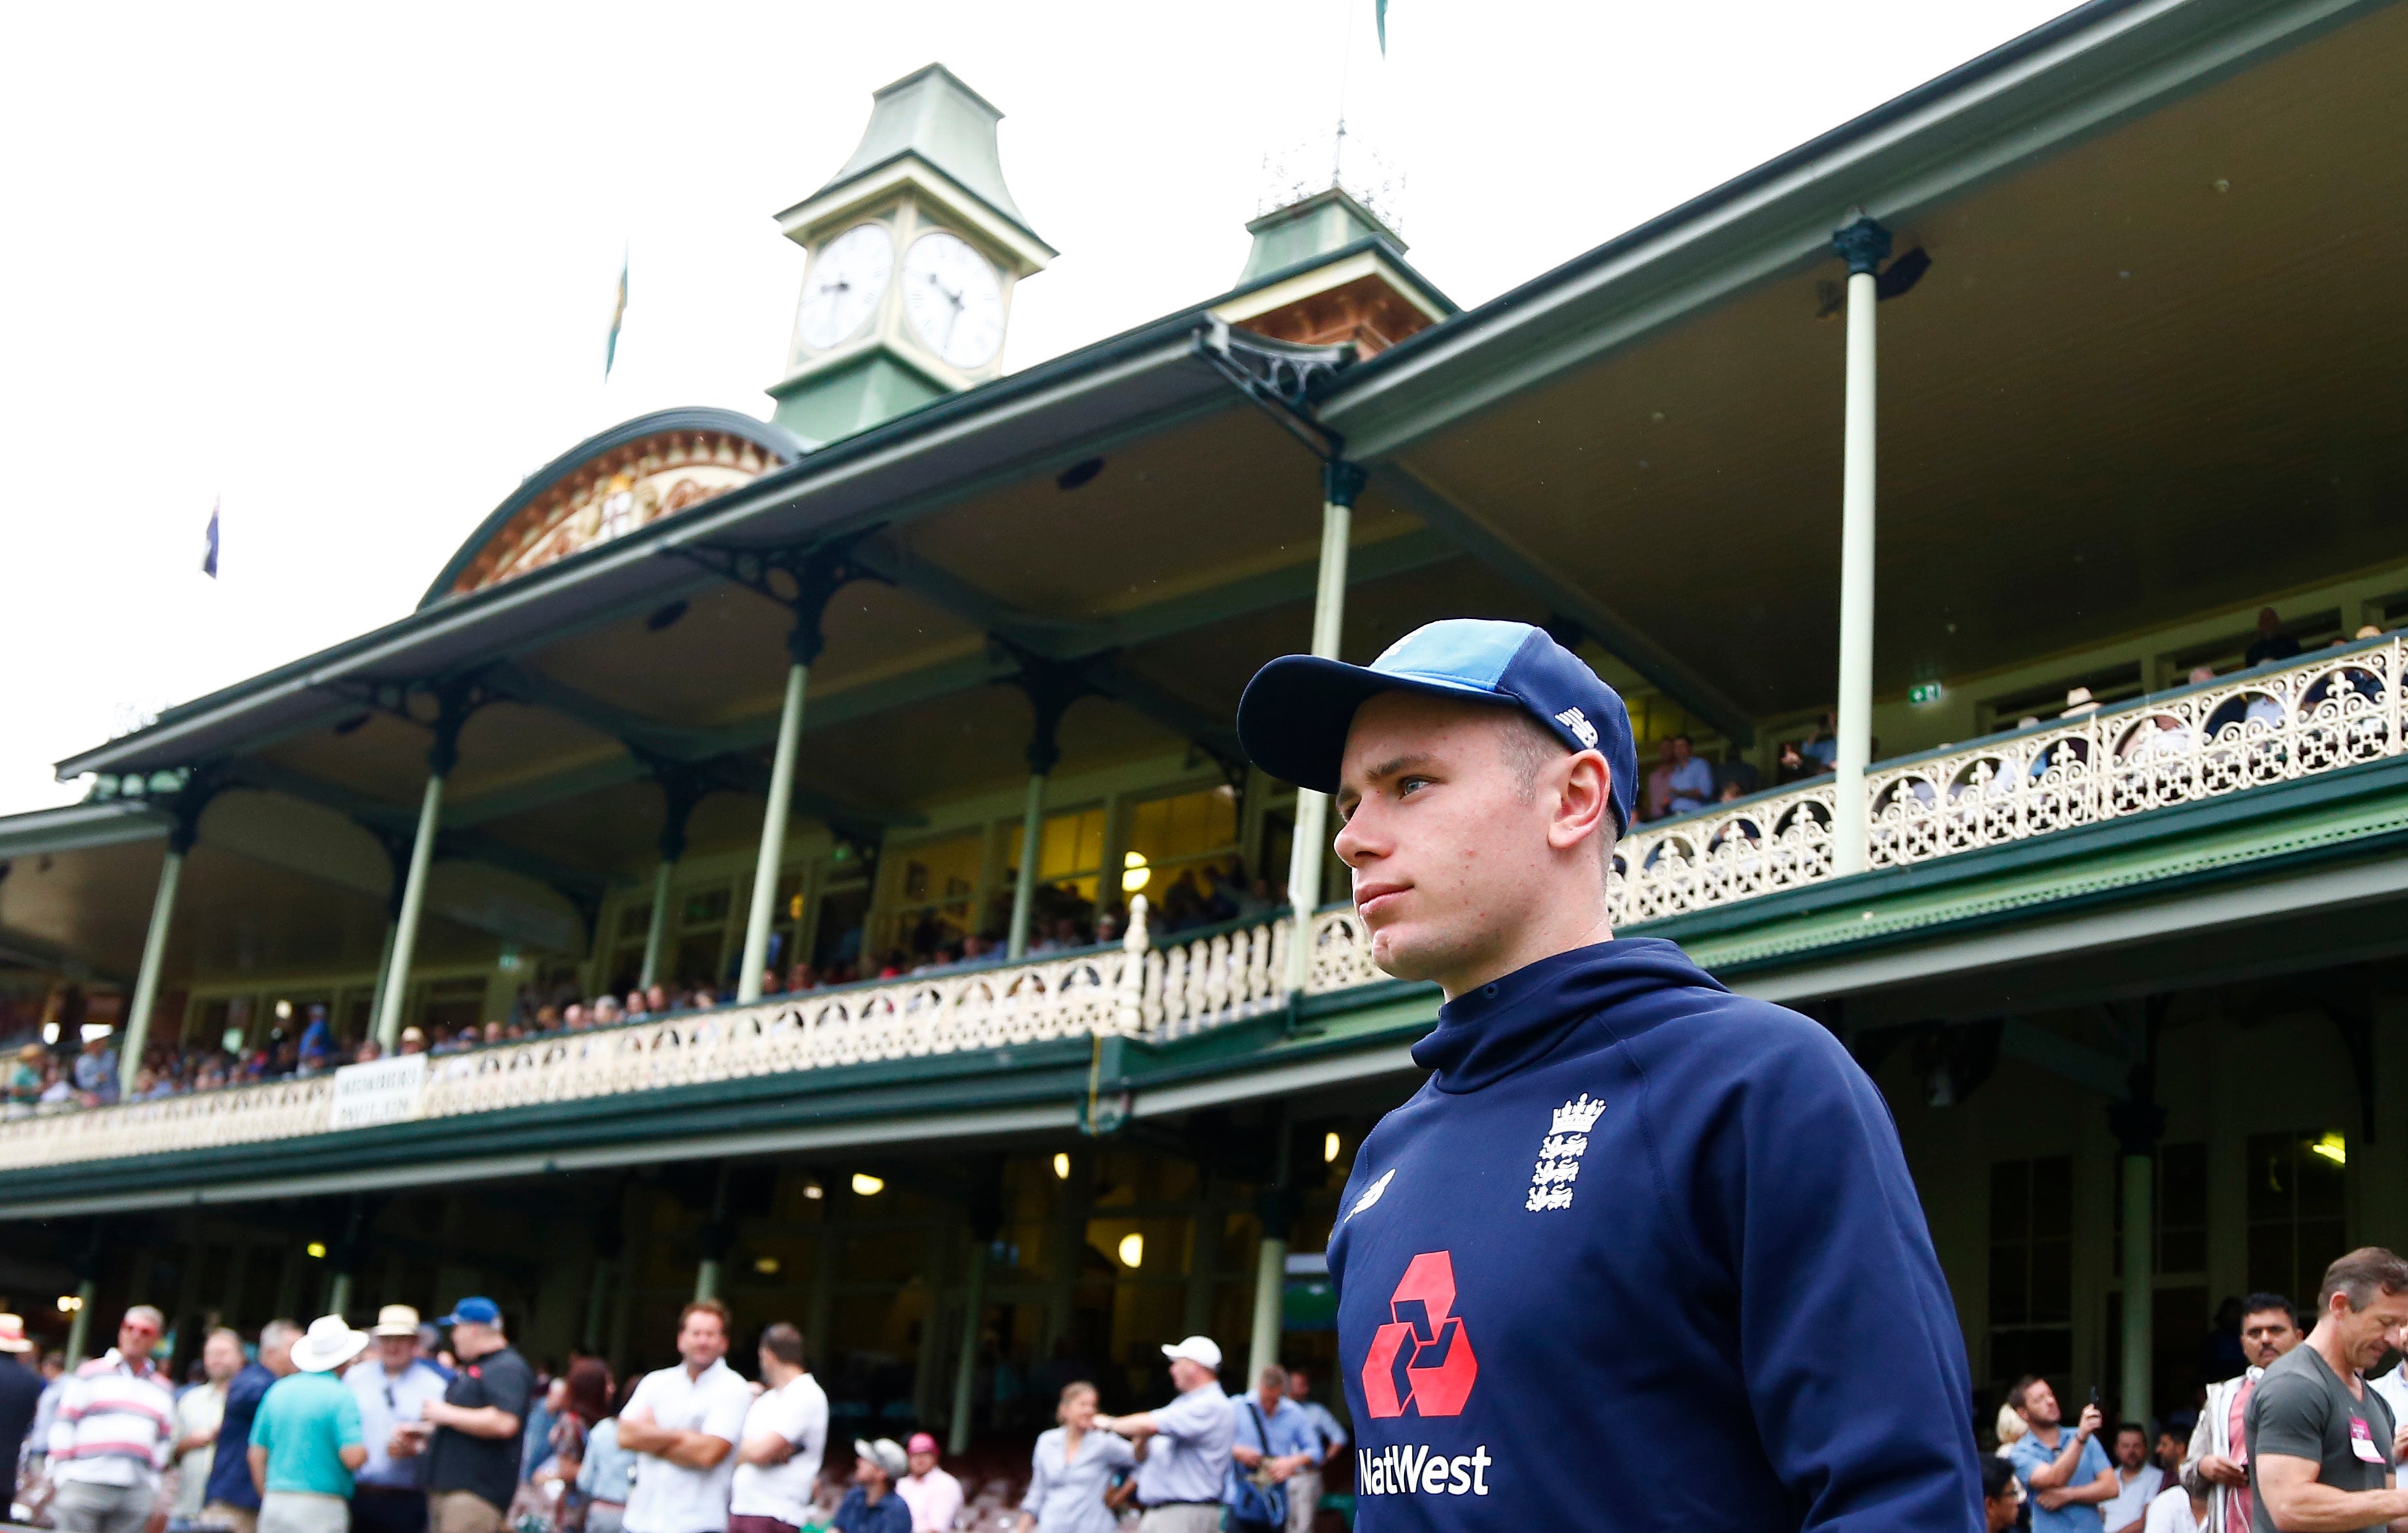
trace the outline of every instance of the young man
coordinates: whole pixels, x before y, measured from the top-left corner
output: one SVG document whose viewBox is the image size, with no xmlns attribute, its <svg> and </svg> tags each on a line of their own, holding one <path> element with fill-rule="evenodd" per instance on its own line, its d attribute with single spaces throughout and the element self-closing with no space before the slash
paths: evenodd
<svg viewBox="0 0 2408 1533">
<path fill-rule="evenodd" d="M 251 1427 L 265 1393 L 280 1379 L 294 1371 L 290 1352 L 303 1333 L 296 1322 L 280 1319 L 268 1322 L 258 1334 L 257 1359 L 242 1368 L 230 1383 L 208 1483 L 202 1521 L 240 1533 L 255 1533 L 261 1497 L 251 1476 L 248 1455 Z"/>
<path fill-rule="evenodd" d="M 1328 1250 L 1340 1294 L 1340 1357 L 1355 1432 L 1359 1532 L 1588 1526 L 1608 1494 L 1632 1524 L 1699 1530 L 1973 1526 L 1981 1500 L 1958 1325 L 1885 1103 L 1830 1032 L 1793 1012 L 1732 996 L 1666 940 L 1612 939 L 1607 892 L 1612 842 L 1630 820 L 1637 766 L 1627 714 L 1612 689 L 1542 631 L 1521 623 L 1455 619 L 1407 635 L 1368 668 L 1301 655 L 1275 660 L 1254 679 L 1240 707 L 1239 734 L 1256 765 L 1300 786 L 1338 795 L 1338 838 L 1376 963 L 1392 976 L 1437 981 L 1447 1001 L 1413 1055 L 1432 1079 L 1362 1144 Z"/>
<path fill-rule="evenodd" d="M 2245 1437 L 2257 1496 L 2254 1533 L 2325 1533 L 2329 1530 L 2372 1529 L 2408 1519 L 2408 1493 L 2395 1488 L 2393 1447 L 2397 1427 L 2386 1402 L 2359 1377 L 2388 1351 L 2408 1346 L 2408 1262 L 2381 1248 L 2362 1248 L 2337 1259 L 2327 1270 L 2318 1293 L 2315 1324 L 2303 1342 L 2268 1368 L 2245 1410 Z"/>
<path fill-rule="evenodd" d="M 626 1533 L 726 1533 L 736 1451 L 752 1401 L 748 1383 L 724 1362 L 729 1344 L 727 1310 L 717 1299 L 690 1302 L 681 1313 L 677 1345 L 681 1364 L 646 1375 L 619 1417 L 618 1446 L 638 1455 L 636 1480 L 624 1518 Z"/>
<path fill-rule="evenodd" d="M 411 1457 L 394 1457 L 394 1442 L 405 1425 L 423 1420 L 426 1407 L 444 1398 L 451 1381 L 417 1355 L 418 1311 L 407 1305 L 385 1305 L 371 1331 L 373 1354 L 343 1376 L 361 1414 L 367 1457 L 356 1475 L 352 1504 L 357 1533 L 426 1533 L 427 1501 Z"/>
<path fill-rule="evenodd" d="M 2065 1430 L 2061 1408 L 2046 1380 L 2026 1377 L 2010 1389 L 2008 1401 L 2030 1429 L 2010 1450 L 2010 1460 L 2030 1496 L 2032 1533 L 2101 1533 L 2100 1507 L 2114 1495 L 2117 1478 L 2096 1437 L 2104 1420 L 2098 1405 L 2085 1405 L 2071 1431 Z"/>
<path fill-rule="evenodd" d="M 761 1336 L 758 1359 L 763 1393 L 752 1402 L 744 1421 L 731 1488 L 729 1533 L 795 1533 L 809 1518 L 824 1452 L 829 1411 L 825 1394 L 804 1367 L 804 1338 L 795 1325 L 781 1322 L 769 1325 Z"/>
<path fill-rule="evenodd" d="M 888 1439 L 855 1441 L 856 1462 L 851 1486 L 831 1521 L 838 1533 L 911 1533 L 911 1516 L 909 1507 L 894 1491 L 894 1483 L 909 1470 L 908 1456 L 900 1445 Z"/>
<path fill-rule="evenodd" d="M 338 1314 L 317 1319 L 291 1351 L 294 1370 L 269 1388 L 252 1424 L 248 1457 L 253 1483 L 262 1495 L 258 1533 L 348 1533 L 354 1474 L 368 1459 L 357 1401 L 340 1381 L 339 1373 L 369 1345 L 367 1333 L 352 1331 Z"/>
<path fill-rule="evenodd" d="M 1993 1455 L 1983 1458 L 1981 1473 L 1985 1533 L 2003 1533 L 2017 1526 L 2023 1497 L 2012 1467 L 2003 1460 Z"/>
<path fill-rule="evenodd" d="M 51 1513 L 62 1533 L 140 1533 L 149 1522 L 172 1444 L 174 1398 L 168 1380 L 151 1354 L 164 1331 L 164 1316 L 145 1304 L 128 1309 L 122 1317 L 117 1346 L 80 1366 L 66 1384 L 48 1437 L 49 1471 L 56 1489 Z"/>
<path fill-rule="evenodd" d="M 1228 1397 L 1217 1380 L 1223 1355 L 1217 1343 L 1204 1336 L 1192 1336 L 1162 1347 L 1178 1397 L 1166 1407 L 1121 1417 L 1096 1414 L 1093 1426 L 1143 1445 L 1136 1496 L 1144 1512 L 1140 1533 L 1215 1533 L 1222 1522 L 1226 1479 L 1231 1466 L 1235 1426 Z"/>
<path fill-rule="evenodd" d="M 462 1297 L 437 1324 L 451 1327 L 452 1353 L 460 1366 L 441 1398 L 423 1403 L 422 1423 L 403 1426 L 394 1441 L 395 1451 L 423 1442 L 429 1455 L 425 1476 L 431 1533 L 498 1533 L 519 1482 L 520 1436 L 533 1390 L 532 1371 L 523 1358 L 509 1345 L 498 1306 L 488 1297 Z"/>
<path fill-rule="evenodd" d="M 958 1478 L 939 1467 L 939 1447 L 937 1438 L 924 1431 L 913 1434 L 906 1443 L 908 1473 L 895 1484 L 896 1492 L 912 1511 L 913 1533 L 950 1533 L 966 1501 Z"/>
<path fill-rule="evenodd" d="M 2163 1471 L 2150 1459 L 2148 1432 L 2143 1425 L 2126 1422 L 2117 1427 L 2112 1457 L 2116 1479 L 2115 1492 L 2100 1508 L 2104 1533 L 2143 1533 L 2147 1509 L 2167 1482 Z"/>
<path fill-rule="evenodd" d="M 2210 1385 L 2183 1468 L 2185 1478 L 2195 1477 L 2209 1488 L 2209 1533 L 2249 1533 L 2253 1526 L 2253 1500 L 2243 1426 L 2245 1409 L 2268 1367 L 2299 1345 L 2303 1336 L 2291 1303 L 2280 1294 L 2258 1293 L 2243 1300 L 2237 1333 L 2245 1369 L 2239 1376 Z"/>
</svg>

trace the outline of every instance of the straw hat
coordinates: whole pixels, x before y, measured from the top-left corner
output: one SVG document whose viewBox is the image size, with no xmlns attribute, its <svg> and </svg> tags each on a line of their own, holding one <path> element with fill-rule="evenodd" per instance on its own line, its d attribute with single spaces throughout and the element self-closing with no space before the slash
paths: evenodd
<svg viewBox="0 0 2408 1533">
<path fill-rule="evenodd" d="M 375 1337 L 402 1337 L 416 1338 L 421 1322 L 419 1312 L 408 1305 L 392 1304 L 381 1307 L 369 1334 Z"/>
<path fill-rule="evenodd" d="M 14 1313 L 0 1313 L 0 1353 L 20 1354 L 32 1350 L 34 1344 L 26 1338 L 22 1317 Z"/>
<path fill-rule="evenodd" d="M 373 1340 L 367 1333 L 352 1330 L 341 1315 L 328 1314 L 312 1322 L 303 1339 L 293 1345 L 291 1357 L 296 1368 L 310 1372 L 327 1372 L 356 1357 Z"/>
</svg>

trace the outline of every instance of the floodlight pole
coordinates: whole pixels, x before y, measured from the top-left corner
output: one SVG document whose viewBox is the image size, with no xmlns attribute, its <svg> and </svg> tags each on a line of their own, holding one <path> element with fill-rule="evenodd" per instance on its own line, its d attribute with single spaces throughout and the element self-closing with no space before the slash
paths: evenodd
<svg viewBox="0 0 2408 1533">
<path fill-rule="evenodd" d="M 1878 269 L 1892 249 L 1890 232 L 1870 219 L 1861 216 L 1833 236 L 1833 246 L 1848 265 L 1842 480 L 1842 541 L 1832 872 L 1842 876 L 1864 871 L 1869 865 L 1869 808 L 1865 780 L 1870 760 L 1875 579 L 1876 311 Z"/>
<path fill-rule="evenodd" d="M 1350 547 L 1352 510 L 1368 477 L 1365 468 L 1336 457 L 1323 463 L 1323 529 L 1310 652 L 1323 658 L 1336 658 L 1340 651 Z M 1287 889 L 1293 922 L 1282 988 L 1291 997 L 1303 993 L 1311 974 L 1314 911 L 1320 902 L 1321 878 L 1328 832 L 1329 795 L 1300 787 L 1297 794 Z"/>
</svg>

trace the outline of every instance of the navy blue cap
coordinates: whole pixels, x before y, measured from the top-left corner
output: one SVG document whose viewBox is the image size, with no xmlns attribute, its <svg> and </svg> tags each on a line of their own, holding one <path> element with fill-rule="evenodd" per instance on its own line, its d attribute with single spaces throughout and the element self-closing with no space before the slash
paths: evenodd
<svg viewBox="0 0 2408 1533">
<path fill-rule="evenodd" d="M 1598 750 L 1610 770 L 1612 805 L 1621 831 L 1632 821 L 1637 764 L 1629 716 L 1621 698 L 1584 662 L 1541 629 L 1523 623 L 1457 618 L 1427 624 L 1400 638 L 1366 668 L 1312 655 L 1286 655 L 1271 661 L 1255 674 L 1240 699 L 1237 722 L 1240 743 L 1254 763 L 1278 778 L 1318 792 L 1336 793 L 1345 741 L 1355 711 L 1370 695 L 1394 689 L 1524 709 L 1572 751 Z"/>
<path fill-rule="evenodd" d="M 434 1324 L 447 1325 L 467 1323 L 490 1326 L 499 1325 L 502 1312 L 492 1299 L 480 1297 L 469 1297 L 456 1301 L 452 1313 L 440 1318 Z"/>
</svg>

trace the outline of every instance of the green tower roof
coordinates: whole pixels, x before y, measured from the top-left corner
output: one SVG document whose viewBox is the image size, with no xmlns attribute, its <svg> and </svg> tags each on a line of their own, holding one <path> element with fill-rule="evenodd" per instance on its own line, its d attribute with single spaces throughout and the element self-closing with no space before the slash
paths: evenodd
<svg viewBox="0 0 2408 1533">
<path fill-rule="evenodd" d="M 872 113 L 860 143 L 848 161 L 810 200 L 814 202 L 853 179 L 904 154 L 913 154 L 939 170 L 1034 237 L 1006 184 L 999 158 L 996 127 L 1003 114 L 941 64 L 934 63 L 875 92 Z"/>
</svg>

